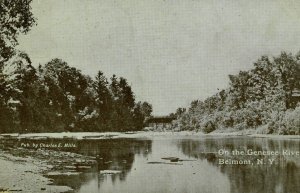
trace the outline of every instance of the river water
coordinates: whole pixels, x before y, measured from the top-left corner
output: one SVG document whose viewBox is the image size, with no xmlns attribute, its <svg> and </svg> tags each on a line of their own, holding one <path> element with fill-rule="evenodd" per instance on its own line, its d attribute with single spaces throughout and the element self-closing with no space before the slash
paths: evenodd
<svg viewBox="0 0 300 193">
<path fill-rule="evenodd" d="M 197 193 L 300 193 L 300 188 L 299 184 L 300 178 L 300 156 L 292 153 L 299 153 L 300 147 L 300 140 L 295 140 L 241 137 L 156 137 L 148 139 L 144 138 L 130 139 L 90 140 L 82 140 L 77 143 L 77 148 L 73 148 L 72 151 L 86 155 L 93 156 L 97 156 L 100 160 L 97 168 L 77 175 L 63 176 L 54 176 L 55 183 L 59 185 L 66 185 L 71 187 L 78 193 Z M 279 152 L 279 155 L 233 155 L 231 151 L 240 152 Z M 220 159 L 225 160 L 237 160 L 248 164 L 220 164 Z M 107 170 L 120 171 L 119 173 L 106 174 L 102 172 Z M 170 160 L 161 158 L 174 157 Z M 223 154 L 226 150 L 229 154 Z M 284 150 L 285 154 L 281 154 Z M 264 160 L 260 162 L 257 160 Z"/>
</svg>

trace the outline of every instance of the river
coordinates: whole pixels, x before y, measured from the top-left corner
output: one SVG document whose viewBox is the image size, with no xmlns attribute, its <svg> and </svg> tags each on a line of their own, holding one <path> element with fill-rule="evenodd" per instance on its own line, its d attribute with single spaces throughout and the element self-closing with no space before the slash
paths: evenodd
<svg viewBox="0 0 300 193">
<path fill-rule="evenodd" d="M 65 185 L 73 188 L 76 193 L 181 193 L 294 193 L 298 193 L 300 189 L 299 183 L 300 175 L 300 157 L 297 153 L 300 149 L 300 141 L 296 139 L 280 139 L 245 137 L 208 137 L 182 136 L 180 137 L 162 137 L 123 139 L 77 140 L 75 142 L 69 141 L 69 143 L 76 143 L 76 148 L 70 148 L 69 151 L 90 156 L 97 156 L 98 160 L 98 165 L 97 167 L 77 175 L 64 176 L 60 175 L 52 176 L 56 185 Z M 63 140 L 53 139 L 43 143 L 48 143 L 56 144 Z M 263 152 L 268 155 L 254 155 L 254 152 Z M 114 171 L 108 174 L 102 171 Z M 280 154 L 273 155 L 274 151 Z M 227 164 L 224 164 L 224 160 L 227 160 Z M 236 152 L 233 156 L 233 151 Z M 294 154 L 287 154 L 291 152 Z"/>
</svg>

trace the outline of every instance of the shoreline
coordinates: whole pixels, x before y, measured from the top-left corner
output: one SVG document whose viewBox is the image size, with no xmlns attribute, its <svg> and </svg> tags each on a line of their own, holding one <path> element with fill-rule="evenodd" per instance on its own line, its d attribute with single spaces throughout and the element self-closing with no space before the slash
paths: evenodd
<svg viewBox="0 0 300 193">
<path fill-rule="evenodd" d="M 249 130 L 235 131 L 227 132 L 223 130 L 217 130 L 207 134 L 201 132 L 191 131 L 145 131 L 123 132 L 72 132 L 50 133 L 30 133 L 22 134 L 14 133 L 0 134 L 0 138 L 24 139 L 75 139 L 79 140 L 86 139 L 106 139 L 129 138 L 146 138 L 169 137 L 167 136 L 174 137 L 186 137 L 184 136 L 191 137 L 246 137 L 265 138 L 288 139 L 300 139 L 300 135 L 289 135 L 267 134 L 261 134 L 255 133 L 255 130 Z"/>
<path fill-rule="evenodd" d="M 68 186 L 58 185 L 52 176 L 61 175 L 78 175 L 85 171 L 89 170 L 96 166 L 97 162 L 95 157 L 83 155 L 66 151 L 46 149 L 31 149 L 19 147 L 14 148 L 8 148 L 0 149 L 0 192 L 11 193 L 16 191 L 26 193 L 39 193 L 43 192 L 48 193 L 71 193 L 75 190 Z"/>
<path fill-rule="evenodd" d="M 1 178 L 0 183 L 0 193 L 10 193 L 18 191 L 24 193 L 39 193 L 43 192 L 48 193 L 65 193 L 73 191 L 70 187 L 64 186 L 53 185 L 53 181 L 49 178 L 48 178 L 43 175 L 48 169 L 49 171 L 50 166 L 41 161 L 36 158 L 29 157 L 23 158 L 14 156 L 1 150 L 0 151 L 0 166 L 1 170 L 0 177 Z"/>
</svg>

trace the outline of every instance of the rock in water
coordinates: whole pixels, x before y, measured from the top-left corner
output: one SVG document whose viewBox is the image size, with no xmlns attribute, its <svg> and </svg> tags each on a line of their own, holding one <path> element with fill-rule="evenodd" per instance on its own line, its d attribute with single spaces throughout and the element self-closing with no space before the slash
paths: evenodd
<svg viewBox="0 0 300 193">
<path fill-rule="evenodd" d="M 123 171 L 117 170 L 104 170 L 100 171 L 100 174 L 107 175 L 112 175 L 121 173 Z"/>
<path fill-rule="evenodd" d="M 180 159 L 176 157 L 164 157 L 166 158 L 162 158 L 160 159 L 168 160 L 172 162 L 176 162 L 180 161 Z"/>
</svg>

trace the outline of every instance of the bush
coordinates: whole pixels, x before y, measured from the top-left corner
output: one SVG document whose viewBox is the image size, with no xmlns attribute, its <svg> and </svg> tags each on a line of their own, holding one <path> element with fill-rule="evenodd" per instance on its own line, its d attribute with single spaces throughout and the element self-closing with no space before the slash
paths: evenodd
<svg viewBox="0 0 300 193">
<path fill-rule="evenodd" d="M 203 124 L 203 129 L 202 129 L 204 133 L 209 133 L 215 130 L 216 130 L 216 126 L 215 125 L 212 121 L 209 121 Z"/>
<path fill-rule="evenodd" d="M 241 122 L 243 123 L 240 123 L 234 126 L 234 129 L 239 130 L 243 130 L 248 128 L 247 124 L 245 122 Z"/>
<path fill-rule="evenodd" d="M 266 130 L 266 134 L 271 134 L 275 132 L 276 128 L 275 129 L 275 124 L 273 121 L 268 124 L 267 125 Z"/>
<path fill-rule="evenodd" d="M 286 127 L 286 132 L 289 134 L 294 134 L 299 135 L 300 133 L 300 105 L 293 110 L 288 110 L 286 113 L 283 121 Z"/>
</svg>

